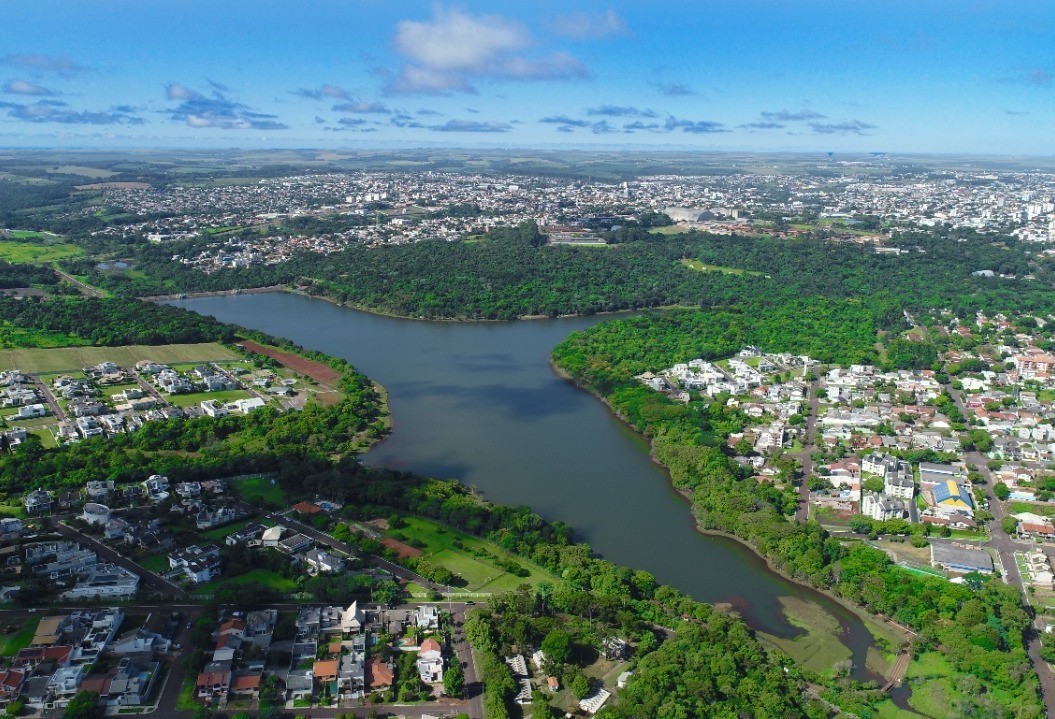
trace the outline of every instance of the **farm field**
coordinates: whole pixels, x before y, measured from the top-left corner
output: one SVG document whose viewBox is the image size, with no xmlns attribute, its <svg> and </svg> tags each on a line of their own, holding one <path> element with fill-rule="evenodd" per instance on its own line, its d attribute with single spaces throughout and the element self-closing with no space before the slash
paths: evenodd
<svg viewBox="0 0 1055 719">
<path fill-rule="evenodd" d="M 268 507 L 281 507 L 289 505 L 285 496 L 277 481 L 270 477 L 257 476 L 240 480 L 233 483 L 237 496 L 244 501 L 253 504 Z"/>
<path fill-rule="evenodd" d="M 79 369 L 106 361 L 112 361 L 123 367 L 134 365 L 138 361 L 146 359 L 164 363 L 220 361 L 238 359 L 237 355 L 231 350 L 218 343 L 194 343 L 151 346 L 135 345 L 116 347 L 70 347 L 43 349 L 18 349 L 0 350 L 0 370 L 17 369 L 30 373 L 57 372 Z"/>
</svg>

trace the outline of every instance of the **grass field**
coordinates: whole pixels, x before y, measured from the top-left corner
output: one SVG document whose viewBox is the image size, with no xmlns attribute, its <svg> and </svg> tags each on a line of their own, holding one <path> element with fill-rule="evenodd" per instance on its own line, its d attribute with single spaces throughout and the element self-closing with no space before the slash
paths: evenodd
<svg viewBox="0 0 1055 719">
<path fill-rule="evenodd" d="M 241 530 L 251 523 L 257 523 L 267 527 L 274 526 L 274 522 L 266 519 L 248 519 L 228 524 L 205 531 L 200 533 L 205 537 L 215 542 L 220 542 L 225 539 L 228 535 Z"/>
<path fill-rule="evenodd" d="M 537 585 L 541 581 L 553 579 L 548 573 L 519 557 L 515 557 L 496 545 L 427 520 L 413 517 L 406 519 L 407 526 L 395 531 L 411 539 L 420 540 L 425 546 L 421 548 L 426 558 L 435 564 L 446 568 L 466 581 L 465 590 L 475 592 L 502 592 L 514 589 L 521 584 Z M 492 555 L 509 558 L 532 572 L 529 577 L 519 577 L 507 572 L 483 558 L 472 555 L 474 550 L 488 552 Z M 461 542 L 462 548 L 454 546 L 455 541 Z"/>
<path fill-rule="evenodd" d="M 1049 517 L 1055 517 L 1055 504 L 1046 504 L 1022 502 L 1010 502 L 1008 505 L 1008 514 L 1016 514 L 1026 512 Z"/>
<path fill-rule="evenodd" d="M 5 657 L 10 657 L 16 654 L 20 650 L 29 646 L 32 641 L 35 632 L 40 620 L 38 617 L 30 620 L 10 634 L 0 635 L 0 656 Z"/>
<path fill-rule="evenodd" d="M 85 251 L 76 245 L 66 243 L 58 244 L 38 244 L 21 241 L 0 241 L 0 259 L 13 263 L 24 264 L 49 264 L 60 260 L 83 256 Z"/>
<path fill-rule="evenodd" d="M 216 361 L 236 359 L 233 351 L 217 343 L 194 343 L 152 346 L 138 345 L 115 347 L 69 347 L 45 349 L 20 349 L 0 350 L 0 370 L 15 369 L 33 373 L 56 372 L 79 369 L 106 361 L 112 361 L 123 367 L 133 366 L 137 361 L 146 359 L 163 363 Z"/>
<path fill-rule="evenodd" d="M 194 589 L 195 593 L 211 594 L 223 585 L 240 584 L 255 582 L 263 585 L 282 593 L 291 593 L 297 591 L 297 583 L 273 571 L 265 569 L 254 569 L 233 578 L 224 577 L 216 581 L 200 585 Z"/>
<path fill-rule="evenodd" d="M 259 476 L 238 481 L 235 485 L 237 495 L 244 501 L 254 504 L 267 506 L 282 507 L 288 504 L 284 493 L 276 480 L 269 477 Z"/>
<path fill-rule="evenodd" d="M 795 597 L 786 596 L 779 598 L 785 616 L 791 624 L 805 631 L 804 635 L 789 639 L 761 633 L 765 640 L 777 646 L 805 668 L 820 673 L 830 671 L 836 663 L 851 659 L 851 650 L 837 639 L 841 630 L 838 620 L 817 604 Z"/>
<path fill-rule="evenodd" d="M 149 555 L 136 563 L 148 570 L 159 574 L 169 570 L 169 564 L 167 555 L 163 554 Z"/>
<path fill-rule="evenodd" d="M 697 260 L 681 260 L 681 264 L 690 269 L 710 272 L 715 271 L 727 274 L 757 276 L 765 276 L 761 272 L 745 270 L 745 269 L 714 265 L 701 262 Z"/>
</svg>

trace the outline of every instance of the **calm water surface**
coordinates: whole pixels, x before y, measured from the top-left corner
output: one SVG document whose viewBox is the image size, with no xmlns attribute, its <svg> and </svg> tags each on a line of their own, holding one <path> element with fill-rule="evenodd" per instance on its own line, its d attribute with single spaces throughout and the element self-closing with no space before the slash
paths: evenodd
<svg viewBox="0 0 1055 719">
<path fill-rule="evenodd" d="M 779 596 L 797 596 L 819 602 L 840 620 L 860 673 L 870 636 L 855 615 L 820 594 L 790 582 L 769 570 L 759 556 L 732 540 L 696 533 L 687 503 L 673 491 L 666 472 L 649 459 L 646 442 L 617 420 L 600 401 L 556 376 L 549 365 L 550 350 L 571 332 L 589 327 L 605 318 L 591 317 L 497 323 L 426 322 L 377 316 L 298 295 L 275 293 L 189 299 L 170 303 L 288 339 L 304 346 L 344 358 L 387 388 L 395 426 L 393 434 L 363 457 L 366 464 L 399 468 L 464 482 L 495 502 L 528 505 L 547 519 L 567 522 L 606 559 L 650 571 L 660 580 L 708 603 L 731 603 L 754 628 L 782 636 L 796 634 L 780 612 Z"/>
</svg>

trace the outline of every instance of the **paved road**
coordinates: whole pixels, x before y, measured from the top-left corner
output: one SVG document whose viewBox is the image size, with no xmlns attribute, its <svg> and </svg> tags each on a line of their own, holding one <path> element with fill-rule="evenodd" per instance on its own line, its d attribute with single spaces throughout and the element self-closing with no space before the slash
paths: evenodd
<svg viewBox="0 0 1055 719">
<path fill-rule="evenodd" d="M 67 419 L 66 415 L 49 387 L 36 375 L 30 375 L 38 391 L 44 398 L 51 411 L 58 421 L 62 422 Z"/>
<path fill-rule="evenodd" d="M 63 536 L 76 541 L 90 548 L 107 561 L 129 570 L 139 576 L 143 584 L 166 596 L 178 597 L 183 594 L 182 588 L 175 584 L 149 571 L 95 539 L 66 524 L 60 522 L 58 518 L 52 516 L 45 519 L 48 528 Z"/>
<path fill-rule="evenodd" d="M 816 427 L 819 411 L 819 403 L 818 392 L 820 379 L 815 379 L 810 383 L 809 394 L 809 401 L 810 413 L 807 419 L 803 453 L 799 455 L 802 468 L 802 478 L 800 488 L 800 499 L 796 514 L 797 519 L 801 522 L 807 521 L 809 516 L 809 478 L 813 470 L 812 456 L 816 448 Z"/>
<path fill-rule="evenodd" d="M 993 490 L 994 482 L 988 467 L 989 458 L 980 452 L 973 451 L 966 454 L 966 460 L 981 473 L 985 480 L 984 490 L 989 502 L 989 508 L 995 519 L 990 523 L 990 545 L 998 552 L 1004 571 L 1005 580 L 1020 588 L 1023 592 L 1025 603 L 1029 605 L 1028 594 L 1022 580 L 1014 555 L 1015 551 L 1027 551 L 1031 545 L 1014 541 L 1003 529 L 1002 522 L 1007 513 L 1003 504 L 995 495 Z M 1048 717 L 1055 717 L 1055 675 L 1048 664 L 1040 656 L 1041 639 L 1038 632 L 1031 628 L 1027 641 L 1027 651 L 1039 679 L 1042 695 Z M 966 417 L 970 416 L 960 394 L 948 384 L 945 388 L 962 414 Z"/>
<path fill-rule="evenodd" d="M 63 279 L 77 287 L 83 295 L 90 297 L 104 297 L 105 293 L 98 289 L 85 283 L 70 275 L 58 269 L 53 270 Z"/>
</svg>

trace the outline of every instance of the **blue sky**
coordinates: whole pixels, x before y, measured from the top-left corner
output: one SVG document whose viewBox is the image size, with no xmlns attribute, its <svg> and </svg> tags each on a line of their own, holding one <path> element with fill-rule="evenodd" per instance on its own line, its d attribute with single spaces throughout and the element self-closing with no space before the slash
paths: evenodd
<svg viewBox="0 0 1055 719">
<path fill-rule="evenodd" d="M 135 147 L 293 147 L 374 148 L 418 146 L 676 148 L 763 150 L 934 152 L 1052 155 L 1055 143 L 1055 2 L 728 0 L 606 2 L 537 0 L 529 3 L 354 0 L 5 0 L 0 33 L 0 146 Z"/>
</svg>

